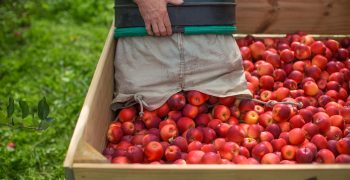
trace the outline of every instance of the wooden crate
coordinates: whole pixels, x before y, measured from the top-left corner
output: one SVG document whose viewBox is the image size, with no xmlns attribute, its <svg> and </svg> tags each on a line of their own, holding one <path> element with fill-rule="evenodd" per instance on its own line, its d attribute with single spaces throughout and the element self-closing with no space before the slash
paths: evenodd
<svg viewBox="0 0 350 180">
<path fill-rule="evenodd" d="M 216 179 L 279 179 L 287 180 L 302 179 L 337 180 L 350 178 L 350 165 L 235 165 L 122 165 L 109 164 L 106 159 L 101 153 L 106 144 L 106 134 L 108 126 L 112 119 L 113 114 L 110 108 L 110 104 L 113 97 L 114 79 L 113 60 L 114 62 L 116 41 L 113 37 L 113 28 L 111 28 L 96 69 L 71 140 L 64 164 L 66 179 L 116 179 L 131 180 L 135 179 L 152 180 L 165 178 L 168 180 L 189 179 L 193 180 Z M 266 37 L 266 36 L 277 37 L 281 34 L 293 32 L 299 30 L 316 34 L 320 37 L 331 36 L 335 38 L 345 36 L 349 36 L 350 30 L 349 22 L 350 12 L 350 1 L 344 0 L 330 1 L 332 0 L 263 0 L 237 0 L 237 11 L 239 34 L 234 35 L 238 37 L 243 36 L 248 33 L 264 33 L 255 36 Z"/>
</svg>

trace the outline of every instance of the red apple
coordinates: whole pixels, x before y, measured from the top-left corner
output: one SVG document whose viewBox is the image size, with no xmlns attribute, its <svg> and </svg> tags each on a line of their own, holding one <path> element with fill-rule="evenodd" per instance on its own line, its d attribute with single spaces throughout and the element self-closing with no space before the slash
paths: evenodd
<svg viewBox="0 0 350 180">
<path fill-rule="evenodd" d="M 201 105 L 209 98 L 208 95 L 205 94 L 201 92 L 192 90 L 187 92 L 187 99 L 190 104 L 194 106 L 199 106 Z"/>
<path fill-rule="evenodd" d="M 230 110 L 227 106 L 223 105 L 218 105 L 214 106 L 212 114 L 214 119 L 219 119 L 224 122 L 228 120 L 229 119 L 231 114 Z"/>
<path fill-rule="evenodd" d="M 326 51 L 326 47 L 322 41 L 315 41 L 315 42 L 311 44 L 310 49 L 311 47 L 311 52 L 314 54 L 324 54 Z"/>
<path fill-rule="evenodd" d="M 313 123 L 310 122 L 302 126 L 302 128 L 305 132 L 305 138 L 310 140 L 314 135 L 319 133 L 319 127 Z"/>
<path fill-rule="evenodd" d="M 288 49 L 284 49 L 286 50 L 282 50 L 280 53 L 280 58 L 283 62 L 288 63 L 292 62 L 295 58 L 294 52 Z"/>
<path fill-rule="evenodd" d="M 298 149 L 294 146 L 290 145 L 286 145 L 282 147 L 281 152 L 283 159 L 288 160 L 294 160 L 296 156 L 296 151 Z"/>
<path fill-rule="evenodd" d="M 305 83 L 303 87 L 304 93 L 309 96 L 314 96 L 318 93 L 319 89 L 316 83 L 311 81 L 309 81 Z"/>
<path fill-rule="evenodd" d="M 182 94 L 184 93 L 177 93 L 173 95 L 168 99 L 168 101 L 167 102 L 169 106 L 170 109 L 172 110 L 176 110 L 176 111 L 180 110 L 184 107 L 186 103 L 186 99 L 184 95 Z"/>
<path fill-rule="evenodd" d="M 181 158 L 181 152 L 180 148 L 174 145 L 172 145 L 166 148 L 168 149 L 165 150 L 165 154 L 164 155 L 166 159 L 166 160 L 171 161 L 175 161 Z"/>
<path fill-rule="evenodd" d="M 161 127 L 160 135 L 163 141 L 169 141 L 167 140 L 172 139 L 178 136 L 178 131 L 176 127 L 176 125 L 172 124 L 167 124 L 169 125 L 165 125 L 162 129 Z"/>
<path fill-rule="evenodd" d="M 127 150 L 127 158 L 133 163 L 142 163 L 144 160 L 144 156 L 143 151 L 140 147 L 136 146 L 130 146 Z"/>
<path fill-rule="evenodd" d="M 312 65 L 316 65 L 318 67 L 322 70 L 325 70 L 327 66 L 328 60 L 327 58 L 321 55 L 317 55 L 313 57 L 312 61 Z"/>
<path fill-rule="evenodd" d="M 195 151 L 190 151 L 188 154 L 186 161 L 187 164 L 200 164 L 205 153 L 203 151 L 197 150 L 193 150 Z"/>
<path fill-rule="evenodd" d="M 332 164 L 335 163 L 335 159 L 334 155 L 330 150 L 326 149 L 321 149 L 317 154 L 316 161 L 320 163 L 328 164 Z"/>
<path fill-rule="evenodd" d="M 314 159 L 314 155 L 310 148 L 304 147 L 297 149 L 296 154 L 296 162 L 300 164 L 311 163 L 312 163 L 313 159 Z"/>
<path fill-rule="evenodd" d="M 182 133 L 191 128 L 195 127 L 195 124 L 193 120 L 189 118 L 185 117 L 180 118 L 177 122 L 177 126 L 180 133 Z"/>
<path fill-rule="evenodd" d="M 346 137 L 341 139 L 337 142 L 336 147 L 337 149 L 340 154 L 346 154 L 350 155 L 350 137 Z"/>
<path fill-rule="evenodd" d="M 261 59 L 263 54 L 266 49 L 265 45 L 261 42 L 259 41 L 252 43 L 249 47 L 251 51 L 251 53 L 254 59 L 259 60 L 257 59 Z"/>
<path fill-rule="evenodd" d="M 293 145 L 298 145 L 304 142 L 305 140 L 305 131 L 300 128 L 296 128 L 292 129 L 289 133 L 289 142 Z"/>
<path fill-rule="evenodd" d="M 267 154 L 266 154 L 262 157 L 261 162 L 263 164 L 279 164 L 280 162 L 280 157 L 274 153 L 269 153 Z"/>
<path fill-rule="evenodd" d="M 135 120 L 136 116 L 136 111 L 134 107 L 127 107 L 129 108 L 124 108 L 120 111 L 118 116 L 118 120 L 123 123 L 124 122 L 130 122 Z"/>
<path fill-rule="evenodd" d="M 285 121 L 289 119 L 291 115 L 291 110 L 288 105 L 282 104 L 278 104 L 274 106 L 272 112 L 272 118 L 277 122 Z"/>
<path fill-rule="evenodd" d="M 311 143 L 315 144 L 318 149 L 324 149 L 328 147 L 328 145 L 327 141 L 325 137 L 319 134 L 317 134 L 313 136 L 311 140 Z"/>
<path fill-rule="evenodd" d="M 235 142 L 239 144 L 242 142 L 243 142 L 243 140 L 245 136 L 245 134 L 242 128 L 239 127 L 241 126 L 236 125 L 232 125 L 230 129 L 228 130 L 226 139 L 229 141 Z"/>
</svg>

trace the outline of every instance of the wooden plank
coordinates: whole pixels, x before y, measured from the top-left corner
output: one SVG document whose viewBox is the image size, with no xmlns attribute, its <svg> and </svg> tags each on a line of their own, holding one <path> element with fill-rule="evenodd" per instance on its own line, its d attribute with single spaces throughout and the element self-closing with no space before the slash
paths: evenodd
<svg viewBox="0 0 350 180">
<path fill-rule="evenodd" d="M 108 163 L 109 161 L 99 152 L 89 144 L 82 140 L 81 140 L 78 146 L 77 151 L 74 157 L 74 163 Z"/>
<path fill-rule="evenodd" d="M 113 28 L 114 24 L 112 24 L 110 31 L 97 66 L 90 86 L 81 111 L 69 146 L 64 163 L 65 173 L 67 179 L 73 179 L 73 173 L 71 169 L 73 165 L 74 157 L 78 148 L 79 143 L 82 139 L 87 125 L 89 120 L 90 121 L 106 121 L 106 122 L 111 119 L 92 119 L 95 118 L 102 117 L 106 117 L 111 116 L 106 113 L 107 110 L 103 111 L 104 115 L 100 115 L 97 117 L 96 116 L 92 117 L 91 114 L 92 111 L 96 112 L 96 96 L 96 92 L 99 91 L 110 92 L 109 86 L 113 87 L 113 80 L 111 83 L 107 83 L 103 88 L 99 87 L 101 79 L 106 79 L 110 76 L 114 76 L 112 72 L 108 71 L 109 74 L 103 73 L 104 69 L 106 68 L 108 63 L 106 62 L 108 56 L 113 56 L 114 53 L 111 50 L 115 44 L 113 36 Z M 96 144 L 97 140 L 92 140 L 93 144 L 92 144 L 96 149 L 104 147 L 105 140 Z M 96 139 L 104 137 L 101 136 L 94 138 L 92 132 L 90 139 Z M 105 94 L 108 99 L 114 93 Z M 105 104 L 106 107 L 110 102 Z M 108 67 L 112 69 L 114 67 Z M 91 142 L 90 140 L 86 142 Z M 99 131 L 103 131 L 102 129 Z"/>
<path fill-rule="evenodd" d="M 314 34 L 350 34 L 349 18 L 350 16 L 350 1 L 346 0 L 281 0 L 236 0 L 237 4 L 236 11 L 238 33 L 250 34 L 255 33 L 279 34 L 290 33 L 298 31 L 303 31 Z"/>
<path fill-rule="evenodd" d="M 185 179 L 194 180 L 207 180 L 218 179 L 222 180 L 245 179 L 257 179 L 261 180 L 274 179 L 293 180 L 297 179 L 304 180 L 312 179 L 323 180 L 347 180 L 350 174 L 350 165 L 136 165 L 138 164 L 130 165 L 91 164 L 74 164 L 75 179 L 112 179 L 135 180 L 143 179 L 144 180 L 155 180 L 159 179 L 176 180 L 187 180 Z"/>
<path fill-rule="evenodd" d="M 111 28 L 111 31 L 108 37 L 105 49 L 102 54 L 100 60 L 102 64 L 97 69 L 98 73 L 93 76 L 97 76 L 98 80 L 96 83 L 92 83 L 90 87 L 92 90 L 92 95 L 93 95 L 91 103 L 89 106 L 90 110 L 86 127 L 83 138 L 86 142 L 92 145 L 97 151 L 102 152 L 106 145 L 106 133 L 109 125 L 112 119 L 113 114 L 110 106 L 113 98 L 114 86 L 114 66 L 115 44 L 115 40 L 113 34 L 113 28 Z"/>
</svg>

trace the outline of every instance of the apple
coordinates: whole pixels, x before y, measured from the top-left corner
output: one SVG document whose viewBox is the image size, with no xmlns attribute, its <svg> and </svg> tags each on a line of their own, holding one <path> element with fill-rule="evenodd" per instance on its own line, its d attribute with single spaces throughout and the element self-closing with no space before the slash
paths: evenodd
<svg viewBox="0 0 350 180">
<path fill-rule="evenodd" d="M 338 50 L 340 46 L 338 41 L 331 39 L 327 40 L 325 43 L 326 47 L 330 49 L 333 53 L 337 52 L 337 50 Z"/>
<path fill-rule="evenodd" d="M 249 111 L 249 113 L 248 111 L 244 117 L 244 119 L 245 123 L 250 124 L 256 124 L 258 122 L 259 114 L 255 111 Z"/>
<path fill-rule="evenodd" d="M 319 133 L 319 127 L 315 124 L 311 122 L 309 122 L 302 126 L 303 131 L 304 129 L 305 134 L 305 138 L 310 140 L 314 135 Z"/>
<path fill-rule="evenodd" d="M 273 147 L 274 152 L 279 151 L 281 151 L 282 147 L 288 144 L 287 143 L 283 138 L 276 138 L 278 139 L 273 139 L 271 142 L 271 143 Z"/>
<path fill-rule="evenodd" d="M 329 130 L 326 131 L 326 134 L 327 140 L 337 140 L 337 141 L 342 138 L 343 133 L 341 129 L 335 126 L 330 126 Z"/>
<path fill-rule="evenodd" d="M 350 155 L 350 137 L 346 137 L 341 139 L 337 142 L 336 147 L 337 149 L 340 154 L 346 154 Z"/>
<path fill-rule="evenodd" d="M 169 141 L 167 140 L 172 139 L 178 136 L 178 131 L 176 127 L 176 125 L 172 124 L 169 124 L 165 125 L 162 129 L 161 127 L 160 135 L 163 141 Z"/>
<path fill-rule="evenodd" d="M 129 159 L 131 163 L 142 163 L 144 160 L 144 153 L 142 149 L 138 146 L 129 146 L 127 150 L 127 154 L 126 154 L 128 159 L 128 161 Z"/>
<path fill-rule="evenodd" d="M 234 142 L 225 142 L 225 144 L 220 148 L 219 153 L 221 157 L 221 158 L 226 159 L 231 161 L 235 156 L 239 155 L 239 145 Z"/>
<path fill-rule="evenodd" d="M 326 138 L 320 134 L 318 134 L 314 135 L 311 139 L 311 143 L 315 144 L 318 149 L 325 149 L 329 146 L 328 145 Z"/>
<path fill-rule="evenodd" d="M 108 129 L 107 136 L 108 141 L 112 143 L 119 143 L 123 136 L 123 131 L 121 127 L 119 126 L 121 125 L 115 125 L 117 124 L 114 123 L 110 124 L 110 125 Z"/>
<path fill-rule="evenodd" d="M 311 163 L 312 163 L 313 159 L 314 159 L 314 155 L 310 149 L 311 148 L 304 147 L 302 148 L 297 149 L 296 154 L 296 162 L 300 164 Z"/>
<path fill-rule="evenodd" d="M 272 76 L 268 75 L 264 75 L 262 76 L 261 76 L 259 80 L 259 84 L 260 88 L 267 90 L 273 90 L 274 80 L 274 79 Z"/>
<path fill-rule="evenodd" d="M 274 106 L 272 112 L 272 118 L 277 122 L 279 122 L 289 120 L 289 119 L 291 115 L 291 110 L 288 105 L 282 104 L 278 104 Z"/>
<path fill-rule="evenodd" d="M 126 107 L 128 108 L 124 108 L 119 112 L 118 116 L 118 120 L 123 123 L 124 122 L 131 122 L 135 120 L 136 116 L 136 109 L 133 107 Z"/>
<path fill-rule="evenodd" d="M 118 157 L 114 157 L 111 161 L 111 163 L 116 164 L 129 164 L 130 162 L 126 156 L 116 156 Z"/>
<path fill-rule="evenodd" d="M 229 108 L 227 106 L 223 105 L 218 105 L 214 106 L 212 114 L 214 119 L 219 119 L 224 122 L 226 121 L 230 118 L 231 112 Z"/>
<path fill-rule="evenodd" d="M 176 146 L 179 147 L 182 152 L 187 152 L 188 146 L 187 140 L 183 137 L 181 136 L 179 136 L 177 137 L 172 140 L 170 140 L 171 144 Z"/>
<path fill-rule="evenodd" d="M 311 81 L 309 81 L 305 83 L 303 87 L 304 93 L 309 96 L 314 96 L 318 93 L 319 89 L 316 83 Z"/>
<path fill-rule="evenodd" d="M 313 66 L 307 67 L 305 69 L 305 75 L 306 77 L 310 77 L 314 79 L 314 80 L 318 80 L 320 78 L 322 71 L 320 68 L 314 65 L 311 65 Z"/>
<path fill-rule="evenodd" d="M 274 153 L 268 153 L 266 154 L 262 157 L 261 162 L 263 164 L 279 164 L 280 162 L 281 161 L 279 156 Z"/>
<path fill-rule="evenodd" d="M 305 140 L 305 131 L 303 129 L 299 128 L 296 128 L 292 129 L 289 133 L 289 140 L 290 144 L 294 145 L 298 145 L 304 142 Z"/>
<path fill-rule="evenodd" d="M 195 140 L 195 141 L 190 142 L 188 145 L 188 152 L 197 150 L 201 150 L 203 146 L 204 145 L 200 142 Z"/>
<path fill-rule="evenodd" d="M 170 111 L 168 114 L 168 118 L 174 120 L 176 123 L 182 116 L 182 112 L 180 111 Z"/>
<path fill-rule="evenodd" d="M 281 152 L 283 159 L 288 160 L 295 160 L 297 147 L 290 145 L 286 145 L 282 147 Z"/>
<path fill-rule="evenodd" d="M 193 120 L 187 117 L 184 117 L 180 118 L 177 122 L 177 127 L 179 131 L 179 133 L 182 133 L 191 128 L 195 127 L 195 124 Z"/>
<path fill-rule="evenodd" d="M 212 129 L 207 127 L 203 127 L 205 128 L 202 128 L 203 138 L 202 142 L 205 143 L 210 143 L 215 140 L 216 136 L 216 132 Z"/>
<path fill-rule="evenodd" d="M 226 139 L 229 141 L 231 141 L 239 144 L 242 143 L 245 136 L 245 134 L 243 130 L 240 126 L 236 125 L 232 125 L 228 131 L 227 134 Z"/>
<path fill-rule="evenodd" d="M 262 42 L 258 41 L 253 43 L 249 46 L 249 47 L 251 51 L 252 57 L 257 60 L 262 58 L 262 56 L 264 52 L 266 49 L 265 45 Z"/>
<path fill-rule="evenodd" d="M 188 154 L 186 161 L 187 164 L 200 164 L 202 161 L 202 159 L 205 153 L 203 151 L 197 150 L 193 150 L 195 151 L 190 151 Z"/>
<path fill-rule="evenodd" d="M 298 45 L 300 46 L 296 46 L 294 53 L 295 51 L 295 57 L 300 60 L 307 59 L 311 56 L 311 48 L 309 46 L 302 44 Z"/>
<path fill-rule="evenodd" d="M 228 107 L 230 107 L 234 105 L 236 98 L 235 96 L 229 96 L 227 97 L 223 97 L 219 98 L 219 103 Z"/>
<path fill-rule="evenodd" d="M 321 54 L 321 55 L 324 54 L 326 51 L 326 47 L 322 41 L 316 41 L 312 43 L 310 47 L 311 49 L 312 54 L 316 54 L 314 55 Z"/>
<path fill-rule="evenodd" d="M 199 111 L 198 107 L 190 104 L 186 104 L 183 109 L 182 112 L 184 116 L 189 118 L 193 119 L 198 115 L 198 111 Z"/>
<path fill-rule="evenodd" d="M 285 49 L 280 52 L 280 57 L 281 61 L 286 62 L 284 63 L 289 63 L 293 61 L 295 59 L 295 55 L 294 52 L 288 49 Z"/>
<path fill-rule="evenodd" d="M 177 93 L 173 95 L 168 99 L 167 104 L 168 104 L 170 109 L 172 110 L 176 110 L 177 111 L 182 109 L 186 104 L 186 99 L 184 95 L 182 94 L 184 93 Z"/>
<path fill-rule="evenodd" d="M 181 152 L 180 148 L 174 145 L 172 145 L 168 147 L 167 148 L 165 151 L 164 155 L 166 159 L 166 160 L 171 161 L 175 161 L 181 158 Z"/>
<path fill-rule="evenodd" d="M 298 89 L 298 85 L 296 81 L 292 79 L 286 79 L 283 84 L 283 86 L 289 89 L 290 90 L 294 90 Z"/>
<path fill-rule="evenodd" d="M 240 46 L 240 51 L 243 59 L 246 60 L 251 60 L 252 57 L 250 48 L 249 48 L 245 46 L 241 47 Z"/>
<path fill-rule="evenodd" d="M 341 154 L 337 156 L 335 160 L 336 162 L 337 163 L 346 164 L 350 163 L 350 155 L 345 154 Z"/>
<path fill-rule="evenodd" d="M 272 113 L 271 111 L 267 111 L 267 112 L 262 113 L 264 114 L 259 115 L 258 121 L 261 126 L 266 127 L 270 124 L 274 123 L 273 122 Z"/>
<path fill-rule="evenodd" d="M 320 163 L 328 164 L 332 164 L 335 163 L 335 159 L 334 155 L 330 150 L 326 149 L 321 149 L 317 154 L 316 161 Z"/>
<path fill-rule="evenodd" d="M 252 152 L 252 157 L 258 160 L 262 160 L 260 159 L 266 154 L 270 153 L 268 147 L 267 148 L 266 144 L 262 143 L 261 143 L 257 144 L 257 145 L 253 147 Z"/>
<path fill-rule="evenodd" d="M 317 55 L 313 57 L 312 61 L 312 65 L 316 65 L 318 67 L 322 70 L 325 70 L 327 66 L 328 60 L 327 58 L 321 55 Z"/>
<path fill-rule="evenodd" d="M 209 96 L 201 92 L 192 90 L 187 92 L 187 100 L 191 105 L 195 106 L 199 106 L 203 104 L 209 97 Z"/>
</svg>

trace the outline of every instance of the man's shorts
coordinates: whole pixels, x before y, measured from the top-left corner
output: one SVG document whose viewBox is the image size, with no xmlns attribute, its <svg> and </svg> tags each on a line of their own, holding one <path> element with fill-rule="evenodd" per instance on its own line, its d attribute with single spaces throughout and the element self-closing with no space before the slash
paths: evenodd
<svg viewBox="0 0 350 180">
<path fill-rule="evenodd" d="M 146 109 L 150 110 L 154 110 L 158 108 L 167 101 L 169 97 L 176 93 L 181 91 L 196 90 L 211 95 L 220 97 L 235 96 L 247 96 L 251 97 L 251 93 L 247 88 L 247 83 L 242 64 L 242 59 L 239 48 L 236 43 L 235 39 L 230 35 L 198 35 L 186 36 L 182 34 L 174 34 L 169 37 L 130 37 L 118 39 L 115 62 L 115 72 L 116 88 L 115 97 L 112 103 L 112 109 L 116 110 L 126 104 L 131 105 L 135 100 L 135 94 L 142 98 Z"/>
</svg>

